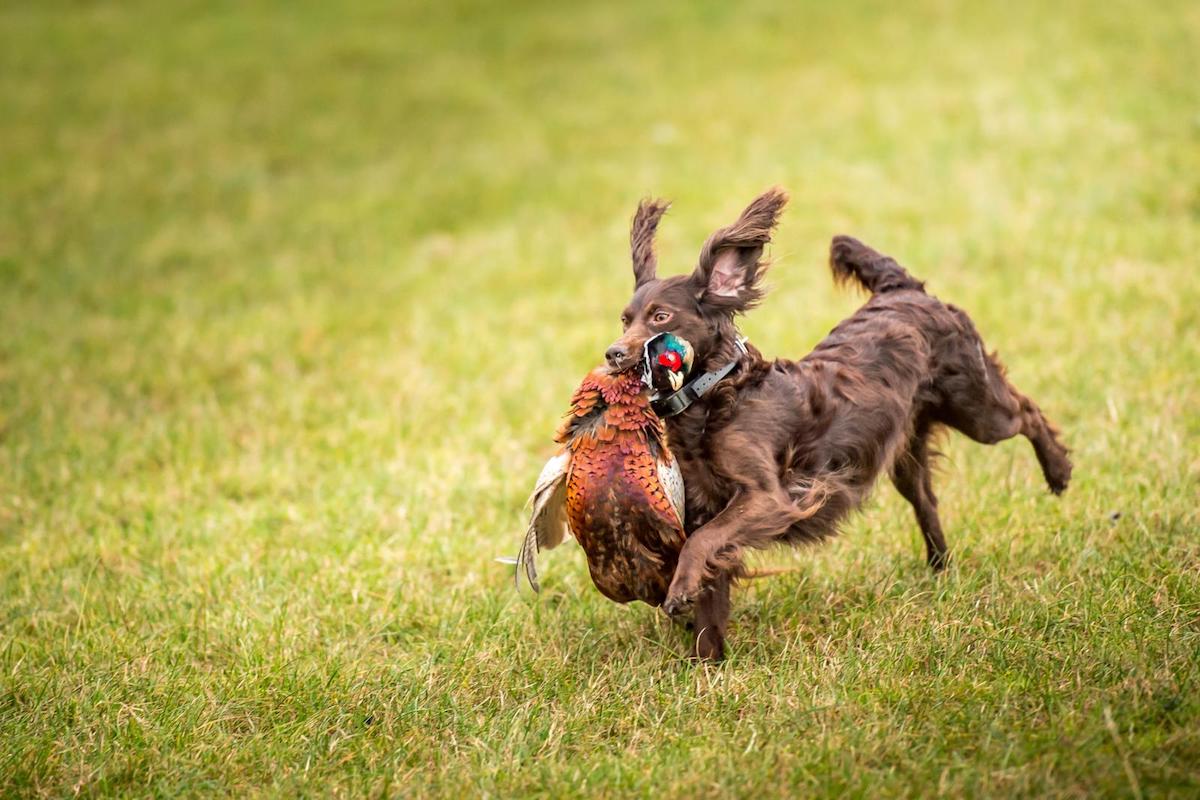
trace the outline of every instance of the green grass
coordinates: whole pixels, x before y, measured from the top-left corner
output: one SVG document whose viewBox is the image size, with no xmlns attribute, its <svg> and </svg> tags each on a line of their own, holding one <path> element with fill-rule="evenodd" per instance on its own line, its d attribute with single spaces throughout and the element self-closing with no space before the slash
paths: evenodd
<svg viewBox="0 0 1200 800">
<path fill-rule="evenodd" d="M 0 15 L 0 795 L 192 795 L 690 796 L 1179 795 L 1200 793 L 1200 277 L 1200 6 L 1184 2 L 946 4 L 907 4 L 505 4 L 295 4 L 7 3 Z M 939 580 L 927 574 L 911 513 L 886 484 L 831 546 L 763 556 L 795 572 L 741 588 L 735 598 L 731 659 L 719 669 L 685 664 L 685 638 L 648 608 L 611 605 L 592 588 L 577 548 L 548 554 L 541 598 L 518 597 L 496 555 L 516 552 L 525 500 L 571 390 L 615 336 L 630 286 L 625 227 L 639 196 L 674 198 L 660 241 L 665 269 L 689 270 L 702 238 L 771 183 L 794 194 L 774 247 L 773 294 L 743 327 L 765 353 L 800 356 L 860 300 L 832 288 L 823 260 L 830 235 L 849 231 L 899 257 L 941 297 L 967 308 L 1018 384 L 1061 424 L 1076 457 L 1076 480 L 1061 502 L 1048 496 L 1025 441 L 985 448 L 952 438 L 938 485 L 955 567 Z"/>
</svg>

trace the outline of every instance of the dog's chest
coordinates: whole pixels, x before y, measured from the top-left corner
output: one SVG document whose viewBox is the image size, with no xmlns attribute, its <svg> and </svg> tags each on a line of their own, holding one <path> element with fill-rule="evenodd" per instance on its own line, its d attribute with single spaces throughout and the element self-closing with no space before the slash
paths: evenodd
<svg viewBox="0 0 1200 800">
<path fill-rule="evenodd" d="M 701 441 L 687 442 L 681 438 L 679 444 L 672 438 L 670 445 L 679 465 L 685 486 L 686 530 L 689 534 L 708 522 L 725 508 L 732 496 L 731 484 L 717 472 Z"/>
</svg>

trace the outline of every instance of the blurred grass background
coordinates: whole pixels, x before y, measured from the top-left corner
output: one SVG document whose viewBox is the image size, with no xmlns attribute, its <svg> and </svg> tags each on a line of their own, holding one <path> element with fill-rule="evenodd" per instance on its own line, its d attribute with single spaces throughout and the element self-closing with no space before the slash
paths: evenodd
<svg viewBox="0 0 1200 800">
<path fill-rule="evenodd" d="M 0 795 L 515 795 L 1194 796 L 1200 789 L 1200 534 L 1196 509 L 1200 474 L 1200 6 L 1190 2 L 894 4 L 855 1 L 836 4 L 434 3 L 3 3 L 0 14 Z M 927 575 L 911 513 L 886 485 L 830 547 L 765 557 L 796 572 L 742 589 L 735 599 L 732 659 L 719 669 L 686 665 L 684 638 L 646 607 L 616 607 L 593 591 L 578 550 L 550 553 L 540 599 L 519 598 L 495 555 L 515 552 L 525 498 L 571 390 L 615 336 L 630 287 L 626 226 L 639 196 L 673 198 L 659 241 L 664 272 L 690 269 L 701 240 L 772 183 L 794 196 L 774 246 L 773 295 L 742 326 L 764 353 L 800 357 L 861 299 L 832 290 L 823 260 L 830 235 L 847 231 L 900 258 L 941 297 L 967 308 L 1016 381 L 1063 426 L 1078 468 L 1064 500 L 1049 498 L 1024 441 L 989 449 L 952 439 L 938 487 L 955 567 L 938 581 Z"/>
</svg>

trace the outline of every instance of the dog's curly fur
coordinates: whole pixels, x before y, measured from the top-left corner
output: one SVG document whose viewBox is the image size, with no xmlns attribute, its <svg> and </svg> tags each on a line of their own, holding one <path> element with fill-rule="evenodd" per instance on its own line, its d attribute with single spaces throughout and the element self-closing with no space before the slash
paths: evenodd
<svg viewBox="0 0 1200 800">
<path fill-rule="evenodd" d="M 767 360 L 752 345 L 744 355 L 736 347 L 735 317 L 763 299 L 764 251 L 787 199 L 783 191 L 773 188 L 752 202 L 733 225 L 715 231 L 703 245 L 694 273 L 658 279 L 652 237 L 668 204 L 644 200 L 635 216 L 631 236 L 636 290 L 622 317 L 626 332 L 605 354 L 614 369 L 633 364 L 648 337 L 669 330 L 690 341 L 696 350 L 696 372 L 711 371 L 738 358 L 737 369 L 685 412 L 667 420 L 669 443 L 682 468 L 687 488 L 687 539 L 663 609 L 677 616 L 695 607 L 695 655 L 706 660 L 723 658 L 731 581 L 740 574 L 744 550 L 777 543 L 818 541 L 834 534 L 839 522 L 865 498 L 879 474 L 888 472 L 900 493 L 913 505 L 932 569 L 941 570 L 949 557 L 931 484 L 929 439 L 941 428 L 952 428 L 988 445 L 1022 434 L 1031 441 L 1049 487 L 1057 494 L 1066 488 L 1072 468 L 1066 447 L 1036 404 L 1011 386 L 995 354 L 988 354 L 968 314 L 933 297 L 901 265 L 848 236 L 833 239 L 829 264 L 838 283 L 857 282 L 873 296 L 802 360 Z"/>
</svg>

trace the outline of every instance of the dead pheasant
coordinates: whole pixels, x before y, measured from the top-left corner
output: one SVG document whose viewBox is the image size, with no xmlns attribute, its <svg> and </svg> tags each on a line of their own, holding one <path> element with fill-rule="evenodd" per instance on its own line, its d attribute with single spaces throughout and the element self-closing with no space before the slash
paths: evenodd
<svg viewBox="0 0 1200 800">
<path fill-rule="evenodd" d="M 564 449 L 544 466 L 533 493 L 531 521 L 518 559 L 518 582 L 522 565 L 533 589 L 539 589 L 535 560 L 537 550 L 556 547 L 569 531 L 585 550 L 592 580 L 604 596 L 621 603 L 637 599 L 656 607 L 663 602 L 675 569 L 677 556 L 684 543 L 684 488 L 680 471 L 666 444 L 663 423 L 650 407 L 649 384 L 660 382 L 658 372 L 682 373 L 691 367 L 691 347 L 680 340 L 679 351 L 651 362 L 643 375 L 634 370 L 614 374 L 602 366 L 589 374 L 571 398 L 572 409 L 555 437 Z"/>
</svg>

